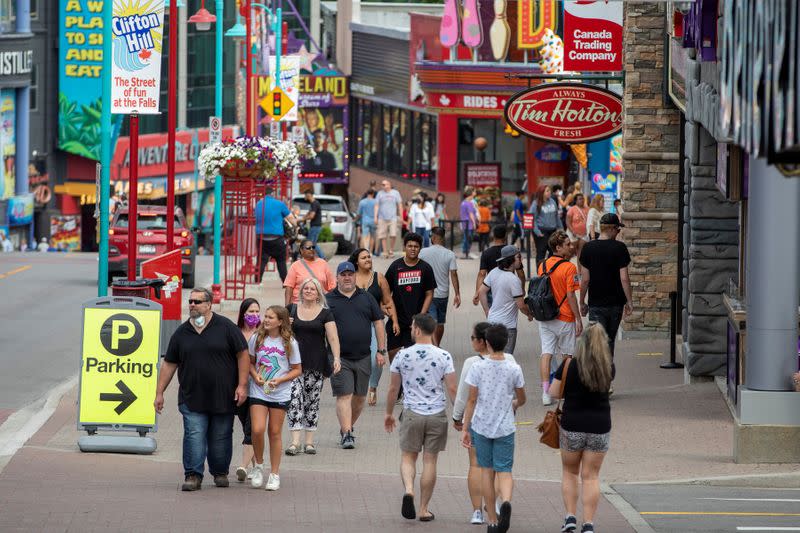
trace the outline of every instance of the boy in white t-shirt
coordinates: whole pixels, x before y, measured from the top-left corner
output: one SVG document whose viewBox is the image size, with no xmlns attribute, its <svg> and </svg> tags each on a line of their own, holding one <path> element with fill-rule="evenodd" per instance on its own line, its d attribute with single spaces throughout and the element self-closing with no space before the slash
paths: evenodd
<svg viewBox="0 0 800 533">
<path fill-rule="evenodd" d="M 503 350 L 508 339 L 508 332 L 505 326 L 496 323 L 486 330 L 485 337 L 491 351 L 488 357 L 474 363 L 470 368 L 465 381 L 469 388 L 469 396 L 463 417 L 462 444 L 467 448 L 475 446 L 478 465 L 481 469 L 482 491 L 487 510 L 488 533 L 506 532 L 510 525 L 511 506 L 510 501 L 513 488 L 512 470 L 514 453 L 515 411 L 526 402 L 523 373 L 519 365 L 506 359 Z M 495 509 L 495 477 L 501 502 L 499 519 Z"/>
</svg>

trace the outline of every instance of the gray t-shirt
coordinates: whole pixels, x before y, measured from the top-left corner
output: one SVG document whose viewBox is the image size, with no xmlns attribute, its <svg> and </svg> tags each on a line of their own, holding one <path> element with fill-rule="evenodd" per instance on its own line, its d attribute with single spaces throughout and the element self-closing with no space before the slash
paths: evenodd
<svg viewBox="0 0 800 533">
<path fill-rule="evenodd" d="M 450 271 L 457 271 L 456 256 L 454 252 L 440 245 L 433 245 L 420 250 L 419 257 L 426 262 L 432 267 L 437 285 L 434 291 L 433 298 L 447 298 L 449 295 L 450 279 Z"/>
<path fill-rule="evenodd" d="M 506 328 L 513 329 L 517 328 L 518 307 L 515 298 L 524 296 L 522 284 L 519 278 L 515 273 L 496 267 L 490 271 L 484 280 L 483 283 L 491 289 L 492 297 L 492 303 L 487 318 L 488 322 L 503 324 Z"/>
<path fill-rule="evenodd" d="M 377 193 L 376 198 L 378 205 L 378 220 L 396 220 L 398 215 L 398 204 L 402 204 L 402 199 L 400 194 L 397 190 L 393 189 L 388 192 L 382 190 Z"/>
</svg>

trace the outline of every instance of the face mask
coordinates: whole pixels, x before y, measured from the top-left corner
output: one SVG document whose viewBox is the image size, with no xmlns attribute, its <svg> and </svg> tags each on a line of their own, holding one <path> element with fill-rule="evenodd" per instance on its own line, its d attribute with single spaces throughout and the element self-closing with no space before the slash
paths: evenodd
<svg viewBox="0 0 800 533">
<path fill-rule="evenodd" d="M 203 327 L 206 321 L 205 316 L 201 315 L 197 317 L 192 319 L 196 327 Z"/>
<path fill-rule="evenodd" d="M 252 315 L 248 314 L 244 316 L 244 322 L 248 327 L 253 328 L 257 327 L 260 323 L 261 321 L 258 315 Z"/>
</svg>

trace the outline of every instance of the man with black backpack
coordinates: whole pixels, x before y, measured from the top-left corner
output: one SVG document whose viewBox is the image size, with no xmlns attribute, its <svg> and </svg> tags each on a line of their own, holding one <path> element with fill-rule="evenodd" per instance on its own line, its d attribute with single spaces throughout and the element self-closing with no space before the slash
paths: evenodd
<svg viewBox="0 0 800 533">
<path fill-rule="evenodd" d="M 575 291 L 580 289 L 580 279 L 576 267 L 570 260 L 574 254 L 574 248 L 567 234 L 562 230 L 556 230 L 549 238 L 548 245 L 553 254 L 540 264 L 538 270 L 539 277 L 532 279 L 526 302 L 539 323 L 541 346 L 540 373 L 542 382 L 542 402 L 545 406 L 553 403 L 549 393 L 549 378 L 551 370 L 551 362 L 554 355 L 559 354 L 565 357 L 573 355 L 576 337 L 582 333 L 582 324 Z"/>
</svg>

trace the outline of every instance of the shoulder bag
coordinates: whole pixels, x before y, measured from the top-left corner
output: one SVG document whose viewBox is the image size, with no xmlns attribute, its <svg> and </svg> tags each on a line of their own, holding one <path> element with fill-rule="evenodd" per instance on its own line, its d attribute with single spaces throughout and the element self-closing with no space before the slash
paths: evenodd
<svg viewBox="0 0 800 533">
<path fill-rule="evenodd" d="M 561 408 L 561 403 L 563 399 L 566 386 L 566 380 L 568 368 L 572 358 L 570 356 L 567 360 L 562 371 L 561 380 L 561 397 L 555 409 L 546 412 L 544 420 L 537 428 L 541 435 L 540 442 L 552 448 L 557 449 L 560 447 L 559 440 L 560 422 L 562 413 Z"/>
</svg>

